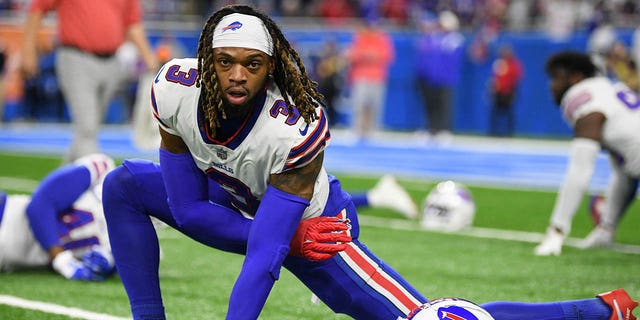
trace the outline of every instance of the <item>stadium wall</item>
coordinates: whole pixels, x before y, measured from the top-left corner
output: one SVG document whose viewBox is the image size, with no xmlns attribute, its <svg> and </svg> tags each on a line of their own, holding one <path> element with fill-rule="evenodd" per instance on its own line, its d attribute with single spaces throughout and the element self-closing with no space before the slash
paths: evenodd
<svg viewBox="0 0 640 320">
<path fill-rule="evenodd" d="M 553 102 L 548 91 L 547 77 L 544 73 L 544 64 L 549 55 L 563 49 L 585 50 L 588 36 L 585 31 L 576 32 L 568 39 L 561 41 L 554 41 L 543 32 L 502 32 L 489 46 L 487 59 L 480 62 L 474 61 L 466 54 L 462 66 L 460 81 L 454 89 L 452 116 L 453 132 L 464 134 L 484 135 L 488 132 L 489 118 L 491 108 L 488 84 L 491 73 L 491 65 L 496 56 L 497 48 L 502 44 L 510 44 L 524 65 L 524 77 L 518 91 L 515 103 L 515 135 L 524 137 L 567 138 L 571 132 L 560 116 L 558 109 Z M 420 96 L 415 82 L 416 76 L 413 62 L 418 58 L 413 48 L 419 36 L 418 32 L 400 31 L 390 31 L 395 46 L 396 58 L 391 67 L 384 116 L 384 125 L 386 129 L 400 131 L 413 131 L 425 127 L 425 117 Z M 353 34 L 351 30 L 327 29 L 301 29 L 285 28 L 285 32 L 294 46 L 298 48 L 309 70 L 314 56 L 318 54 L 326 41 L 335 41 L 341 49 L 345 49 L 351 41 Z M 200 31 L 185 31 L 171 32 L 150 29 L 149 33 L 151 44 L 155 45 L 170 37 L 181 46 L 186 56 L 194 56 Z M 120 98 L 113 101 L 107 116 L 106 123 L 116 123 L 126 121 L 126 101 Z M 338 123 L 347 127 L 350 121 L 350 108 L 348 98 L 348 87 L 346 87 L 337 106 L 339 113 Z M 5 121 L 20 117 L 20 106 L 8 106 L 10 110 L 5 110 Z M 618 36 L 625 44 L 630 45 L 633 30 L 618 30 Z M 466 32 L 465 50 L 467 53 L 474 33 Z"/>
<path fill-rule="evenodd" d="M 469 54 L 465 54 L 460 81 L 454 89 L 454 97 L 452 115 L 453 128 L 456 133 L 483 135 L 488 132 L 489 118 L 491 108 L 488 87 L 492 63 L 496 56 L 498 47 L 502 44 L 510 44 L 517 56 L 521 59 L 524 69 L 524 77 L 518 91 L 515 106 L 516 135 L 528 137 L 562 138 L 571 135 L 569 127 L 564 123 L 559 112 L 548 91 L 548 80 L 544 70 L 545 61 L 552 53 L 565 49 L 586 50 L 588 35 L 585 31 L 574 33 L 571 38 L 561 41 L 555 41 L 543 32 L 503 32 L 488 46 L 489 52 L 487 59 L 481 62 L 472 61 Z M 396 58 L 391 68 L 383 123 L 388 130 L 411 131 L 425 127 L 425 119 L 421 98 L 417 89 L 415 80 L 416 76 L 413 62 L 418 58 L 412 47 L 419 36 L 418 32 L 392 31 L 391 35 L 395 46 Z M 319 53 L 324 43 L 329 40 L 335 41 L 341 49 L 346 49 L 352 38 L 352 32 L 331 30 L 295 30 L 289 29 L 285 31 L 293 45 L 298 48 L 309 69 L 312 62 L 312 56 Z M 348 99 L 348 92 L 344 92 L 342 102 L 337 106 L 340 115 L 339 122 L 344 125 L 348 125 L 350 117 L 350 109 Z M 197 35 L 182 35 L 178 40 L 187 48 L 196 48 Z M 618 30 L 619 39 L 629 46 L 633 30 Z M 469 52 L 469 46 L 474 33 L 465 33 L 465 52 Z"/>
</svg>

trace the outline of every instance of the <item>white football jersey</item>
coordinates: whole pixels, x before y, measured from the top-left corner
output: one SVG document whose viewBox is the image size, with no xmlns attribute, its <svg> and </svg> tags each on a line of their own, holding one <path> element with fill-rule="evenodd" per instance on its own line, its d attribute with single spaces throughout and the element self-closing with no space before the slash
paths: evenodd
<svg viewBox="0 0 640 320">
<path fill-rule="evenodd" d="M 84 166 L 89 169 L 91 180 L 90 186 L 73 204 L 71 208 L 59 215 L 57 227 L 63 247 L 73 251 L 75 257 L 80 258 L 89 249 L 94 246 L 99 246 L 104 253 L 111 253 L 106 223 L 101 199 L 102 183 L 107 173 L 114 168 L 113 160 L 105 155 L 95 154 L 78 159 L 75 163 Z M 49 255 L 39 244 L 32 233 L 26 211 L 31 199 L 30 195 L 8 195 L 4 204 L 0 203 L 0 210 L 4 207 L 0 224 L 0 271 L 9 271 L 25 267 L 40 267 L 49 265 Z"/>
<path fill-rule="evenodd" d="M 602 147 L 607 150 L 617 159 L 625 173 L 633 177 L 640 177 L 640 135 L 639 131 L 640 125 L 640 100 L 637 94 L 622 83 L 614 83 L 605 77 L 594 77 L 585 79 L 571 87 L 564 96 L 561 102 L 561 108 L 565 119 L 573 129 L 577 120 L 591 113 L 598 112 L 603 114 L 606 119 L 602 131 Z"/>
<path fill-rule="evenodd" d="M 29 195 L 8 195 L 0 227 L 0 271 L 9 271 L 24 267 L 33 267 L 46 266 L 50 263 L 48 254 L 35 239 L 30 227 L 26 212 L 30 199 Z M 111 252 L 110 249 L 106 223 L 101 202 L 97 196 L 91 191 L 87 191 L 75 202 L 73 208 L 64 214 L 59 221 L 59 230 L 65 230 L 65 235 L 61 238 L 63 246 L 72 250 L 77 258 L 81 257 L 83 253 L 93 245 L 97 245 L 103 248 L 105 252 Z"/>
<path fill-rule="evenodd" d="M 297 111 L 290 113 L 278 88 L 271 81 L 268 87 L 264 99 L 258 103 L 227 141 L 218 141 L 207 135 L 208 124 L 198 112 L 198 100 L 200 96 L 200 88 L 196 87 L 197 59 L 175 59 L 165 64 L 154 81 L 152 91 L 152 106 L 154 115 L 163 129 L 169 133 L 181 137 L 189 149 L 197 165 L 208 177 L 217 182 L 229 193 L 233 204 L 244 216 L 252 219 L 266 190 L 270 174 L 275 174 L 306 165 L 324 150 L 330 139 L 327 120 L 320 107 L 316 111 L 321 118 L 308 125 Z M 304 212 L 303 219 L 320 215 L 326 203 L 329 191 L 328 176 L 323 168 L 317 179 L 310 206 Z"/>
</svg>

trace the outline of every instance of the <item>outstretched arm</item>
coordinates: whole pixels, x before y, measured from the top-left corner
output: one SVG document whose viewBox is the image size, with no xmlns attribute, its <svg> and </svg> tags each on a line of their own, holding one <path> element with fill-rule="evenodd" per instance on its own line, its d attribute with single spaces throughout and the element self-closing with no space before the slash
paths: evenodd
<svg viewBox="0 0 640 320">
<path fill-rule="evenodd" d="M 127 32 L 127 36 L 130 41 L 135 45 L 139 52 L 141 57 L 145 64 L 148 70 L 155 73 L 159 67 L 159 63 L 147 39 L 146 33 L 141 22 L 128 27 Z"/>
<path fill-rule="evenodd" d="M 26 214 L 35 238 L 48 253 L 54 270 L 69 279 L 89 281 L 102 281 L 107 274 L 94 272 L 74 257 L 73 253 L 69 250 L 65 250 L 60 240 L 58 232 L 58 216 L 71 208 L 73 204 L 91 185 L 92 181 L 91 172 L 87 166 L 79 164 L 74 164 L 59 168 L 47 176 L 35 191 L 29 204 L 26 209 Z"/>
<path fill-rule="evenodd" d="M 222 241 L 229 241 L 237 243 L 246 244 L 249 238 L 250 228 L 254 221 L 246 218 L 229 208 L 209 202 L 207 178 L 196 165 L 187 148 L 181 138 L 161 130 L 162 141 L 160 154 L 161 168 L 167 191 L 170 206 L 175 219 L 185 232 L 195 239 L 206 244 L 214 247 Z M 348 228 L 346 223 L 327 217 L 310 218 L 301 225 L 294 241 L 300 245 L 295 246 L 296 250 L 290 254 L 314 260 L 322 260 L 327 259 L 343 249 L 342 245 L 334 243 L 338 241 L 343 242 L 349 242 L 350 238 L 342 232 Z M 274 181 L 290 192 L 297 185 L 289 183 L 282 178 L 276 177 Z M 304 239 L 314 239 L 312 243 L 307 243 Z M 296 223 L 300 222 L 299 218 Z"/>
<path fill-rule="evenodd" d="M 323 152 L 310 163 L 304 167 L 292 170 L 276 175 L 271 175 L 268 188 L 260 203 L 249 235 L 247 253 L 241 272 L 235 284 L 231 294 L 227 319 L 257 319 L 275 282 L 279 277 L 280 268 L 289 251 L 289 244 L 305 210 L 312 196 L 316 179 L 322 167 Z"/>
<path fill-rule="evenodd" d="M 207 177 L 196 165 L 187 147 L 181 138 L 160 130 L 162 139 L 160 153 L 160 166 L 168 196 L 169 205 L 176 221 L 184 230 L 187 234 L 207 244 L 207 239 L 216 240 L 222 240 L 245 243 L 248 237 L 251 224 L 251 220 L 246 218 L 229 208 L 209 202 L 208 185 Z"/>
<path fill-rule="evenodd" d="M 566 236 L 570 230 L 572 220 L 579 205 L 583 195 L 587 191 L 589 183 L 594 172 L 597 156 L 600 150 L 601 131 L 605 119 L 603 114 L 595 112 L 588 115 L 578 120 L 574 128 L 575 136 L 571 142 L 568 168 L 562 185 L 559 191 L 551 219 L 551 225 Z"/>
<path fill-rule="evenodd" d="M 57 223 L 59 214 L 72 207 L 72 204 L 89 188 L 91 181 L 90 173 L 87 167 L 76 165 L 69 165 L 60 168 L 49 174 L 41 183 L 33 194 L 30 202 L 26 209 L 26 213 L 32 230 L 36 239 L 44 249 L 48 251 L 51 259 L 63 250 L 58 234 Z"/>
<path fill-rule="evenodd" d="M 37 45 L 37 36 L 43 17 L 43 13 L 38 11 L 30 11 L 25 22 L 21 58 L 21 66 L 20 66 L 23 77 L 26 79 L 36 76 L 39 72 Z"/>
</svg>

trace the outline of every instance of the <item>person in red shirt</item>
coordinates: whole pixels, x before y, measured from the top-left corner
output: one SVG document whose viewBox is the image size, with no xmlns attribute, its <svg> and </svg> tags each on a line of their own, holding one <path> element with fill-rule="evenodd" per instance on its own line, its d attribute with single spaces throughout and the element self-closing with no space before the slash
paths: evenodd
<svg viewBox="0 0 640 320">
<path fill-rule="evenodd" d="M 514 54 L 510 46 L 504 45 L 499 48 L 499 58 L 493 64 L 492 68 L 493 72 L 491 86 L 491 92 L 493 100 L 493 106 L 491 114 L 490 135 L 502 135 L 509 136 L 513 135 L 514 129 L 514 121 L 513 104 L 519 83 L 523 75 L 522 65 L 518 58 Z M 501 132 L 498 128 L 498 121 L 500 116 L 506 117 L 506 129 Z"/>
<path fill-rule="evenodd" d="M 115 55 L 119 47 L 128 39 L 136 46 L 147 68 L 155 73 L 158 68 L 158 62 L 148 42 L 142 23 L 141 5 L 138 0 L 109 0 L 97 1 L 75 0 L 32 0 L 25 25 L 21 67 L 22 75 L 27 79 L 37 75 L 39 71 L 36 43 L 38 30 L 46 13 L 55 10 L 57 17 L 58 48 L 56 54 L 56 75 L 70 111 L 73 133 L 73 139 L 65 159 L 65 164 L 85 155 L 98 152 L 97 134 L 111 99 L 124 79 L 121 70 L 119 62 Z"/>
<path fill-rule="evenodd" d="M 381 127 L 381 119 L 385 101 L 389 68 L 394 59 L 395 52 L 392 40 L 388 33 L 379 26 L 376 18 L 368 18 L 354 35 L 353 41 L 348 49 L 347 58 L 350 67 L 349 78 L 351 85 L 351 100 L 353 108 L 352 121 L 352 126 L 358 139 L 366 140 Z"/>
</svg>

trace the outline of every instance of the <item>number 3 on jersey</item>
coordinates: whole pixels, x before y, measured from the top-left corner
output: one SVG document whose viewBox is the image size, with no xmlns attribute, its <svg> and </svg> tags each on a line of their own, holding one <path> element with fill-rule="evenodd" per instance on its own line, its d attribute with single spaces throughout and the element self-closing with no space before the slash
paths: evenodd
<svg viewBox="0 0 640 320">
<path fill-rule="evenodd" d="M 167 69 L 167 72 L 165 77 L 167 81 L 171 82 L 178 83 L 185 86 L 189 86 L 189 87 L 194 85 L 197 77 L 197 69 L 191 68 L 186 72 L 180 70 L 180 65 L 173 65 Z"/>
<path fill-rule="evenodd" d="M 629 89 L 624 89 L 626 90 L 622 90 L 618 91 L 616 95 L 617 95 L 618 99 L 630 109 L 635 110 L 639 108 L 640 106 L 640 100 L 637 94 Z"/>
</svg>

